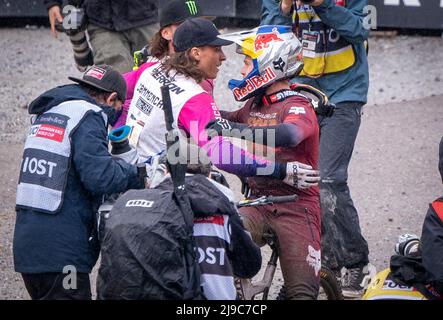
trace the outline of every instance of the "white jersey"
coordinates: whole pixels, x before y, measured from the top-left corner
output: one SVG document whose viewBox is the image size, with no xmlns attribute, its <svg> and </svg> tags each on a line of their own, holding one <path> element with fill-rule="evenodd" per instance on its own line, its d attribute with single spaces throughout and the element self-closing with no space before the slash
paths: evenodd
<svg viewBox="0 0 443 320">
<path fill-rule="evenodd" d="M 142 162 L 150 156 L 160 153 L 166 149 L 166 144 L 165 139 L 166 129 L 161 92 L 161 86 L 165 85 L 169 87 L 175 128 L 178 128 L 178 119 L 180 112 L 183 108 L 188 100 L 204 92 L 203 88 L 194 80 L 181 74 L 176 74 L 173 70 L 168 77 L 163 70 L 161 62 L 145 69 L 137 82 L 129 109 L 126 124 L 132 127 L 130 138 L 130 145 L 135 147 Z"/>
</svg>

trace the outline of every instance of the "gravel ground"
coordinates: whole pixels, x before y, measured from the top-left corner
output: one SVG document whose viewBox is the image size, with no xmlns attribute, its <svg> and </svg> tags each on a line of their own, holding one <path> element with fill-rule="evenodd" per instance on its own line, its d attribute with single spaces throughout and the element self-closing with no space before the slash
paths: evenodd
<svg viewBox="0 0 443 320">
<path fill-rule="evenodd" d="M 422 222 L 429 202 L 443 193 L 437 169 L 438 143 L 443 133 L 442 101 L 443 97 L 443 42 L 442 38 L 400 36 L 392 38 L 371 38 L 369 55 L 371 84 L 368 104 L 364 109 L 364 114 L 350 169 L 349 182 L 353 198 L 359 212 L 362 230 L 369 244 L 371 261 L 379 269 L 386 267 L 398 235 L 405 232 L 414 232 L 420 235 Z M 29 299 L 19 275 L 13 271 L 12 240 L 15 217 L 14 210 L 15 190 L 22 147 L 29 118 L 26 112 L 26 105 L 43 91 L 67 82 L 66 76 L 80 74 L 74 67 L 69 40 L 65 37 L 56 40 L 51 37 L 47 28 L 30 28 L 20 29 L 0 29 L 0 96 L 3 102 L 0 110 L 0 190 L 0 299 Z M 235 110 L 239 106 L 225 88 L 228 79 L 240 77 L 239 71 L 242 59 L 236 54 L 232 45 L 226 49 L 228 59 L 223 66 L 217 82 L 216 99 L 221 109 Z M 238 180 L 230 175 L 231 184 L 240 198 Z M 276 279 L 281 283 L 281 274 L 277 274 Z M 271 290 L 271 298 L 275 296 L 275 290 Z M 263 252 L 267 257 L 268 252 L 265 248 Z"/>
</svg>

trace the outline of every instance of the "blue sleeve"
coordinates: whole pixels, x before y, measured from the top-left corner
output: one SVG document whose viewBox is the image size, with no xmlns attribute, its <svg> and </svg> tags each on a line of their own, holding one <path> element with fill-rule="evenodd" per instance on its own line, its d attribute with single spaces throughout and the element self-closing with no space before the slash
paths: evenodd
<svg viewBox="0 0 443 320">
<path fill-rule="evenodd" d="M 291 26 L 292 22 L 291 16 L 283 16 L 280 9 L 279 0 L 263 0 L 262 5 L 261 18 L 260 25 L 286 25 Z"/>
<path fill-rule="evenodd" d="M 368 5 L 367 0 L 347 0 L 347 7 L 337 6 L 333 0 L 324 0 L 323 4 L 313 8 L 318 15 L 323 23 L 332 28 L 341 36 L 345 38 L 348 41 L 354 44 L 360 43 L 368 39 L 369 35 L 369 30 L 364 27 L 363 22 L 365 15 L 363 12 L 364 7 Z"/>
<path fill-rule="evenodd" d="M 99 195 L 122 192 L 131 189 L 142 187 L 140 179 L 138 178 L 136 166 L 128 164 L 123 161 L 113 159 L 108 150 L 108 146 L 107 133 L 102 116 L 99 114 L 91 112 L 83 120 L 72 136 L 72 158 L 75 169 L 85 189 L 94 195 Z"/>
</svg>

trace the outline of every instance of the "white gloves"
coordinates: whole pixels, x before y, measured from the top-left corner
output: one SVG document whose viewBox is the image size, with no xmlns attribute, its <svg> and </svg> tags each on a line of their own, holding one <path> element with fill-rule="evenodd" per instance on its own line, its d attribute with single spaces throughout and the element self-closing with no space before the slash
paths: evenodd
<svg viewBox="0 0 443 320">
<path fill-rule="evenodd" d="M 315 170 L 309 165 L 304 164 L 299 162 L 288 162 L 286 169 L 286 178 L 282 181 L 299 189 L 306 189 L 315 186 L 317 186 L 320 179 L 319 171 Z"/>
<path fill-rule="evenodd" d="M 153 156 L 149 156 L 145 162 L 147 170 L 147 184 L 149 188 L 155 188 L 158 184 L 162 182 L 167 174 L 166 157 L 166 152 L 164 151 L 160 153 Z"/>
</svg>

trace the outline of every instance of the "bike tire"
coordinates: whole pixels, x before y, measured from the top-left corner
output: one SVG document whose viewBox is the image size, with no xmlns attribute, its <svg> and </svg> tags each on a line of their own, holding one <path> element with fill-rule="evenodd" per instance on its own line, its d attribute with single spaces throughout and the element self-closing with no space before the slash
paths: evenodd
<svg viewBox="0 0 443 320">
<path fill-rule="evenodd" d="M 342 293 L 341 286 L 334 273 L 330 270 L 328 268 L 322 267 L 320 271 L 320 286 L 323 290 L 327 300 L 344 300 L 343 294 Z"/>
</svg>

